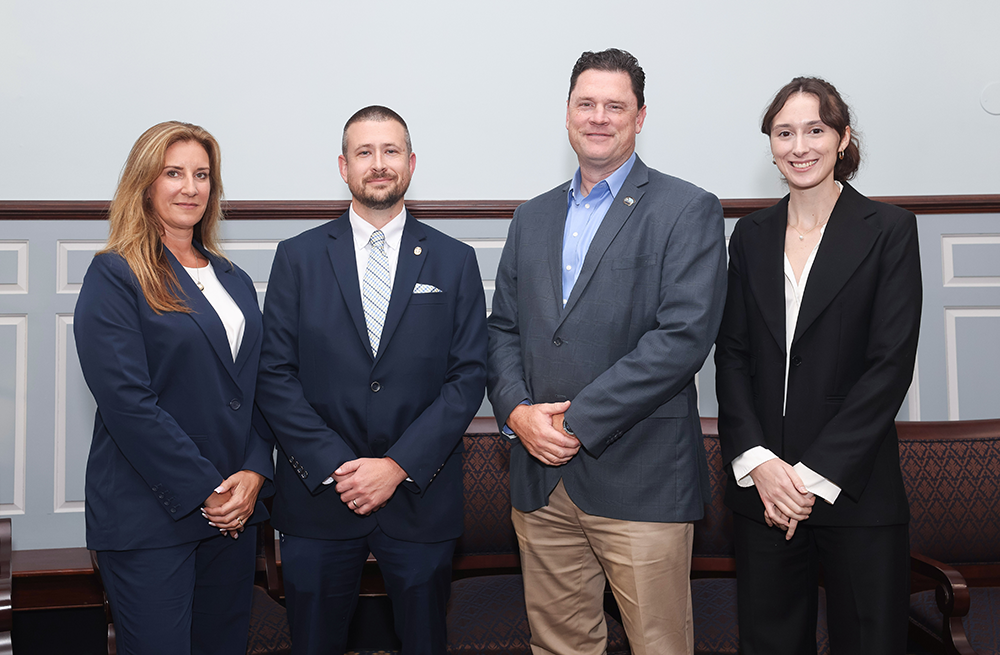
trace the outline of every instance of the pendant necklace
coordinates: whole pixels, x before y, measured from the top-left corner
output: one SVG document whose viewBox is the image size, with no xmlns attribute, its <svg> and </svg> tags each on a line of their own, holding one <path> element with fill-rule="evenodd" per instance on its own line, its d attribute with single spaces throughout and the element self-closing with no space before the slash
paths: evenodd
<svg viewBox="0 0 1000 655">
<path fill-rule="evenodd" d="M 792 225 L 790 226 L 798 233 L 798 237 L 800 241 L 804 240 L 805 236 L 814 230 L 827 224 L 827 222 L 830 220 L 828 219 L 822 223 L 815 225 L 810 229 L 803 232 L 799 231 L 797 227 Z"/>
</svg>

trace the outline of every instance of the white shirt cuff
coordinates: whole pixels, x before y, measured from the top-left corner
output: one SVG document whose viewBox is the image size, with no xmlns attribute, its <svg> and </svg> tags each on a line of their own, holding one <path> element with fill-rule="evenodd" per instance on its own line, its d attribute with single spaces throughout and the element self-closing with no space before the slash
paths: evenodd
<svg viewBox="0 0 1000 655">
<path fill-rule="evenodd" d="M 833 504 L 838 497 L 841 491 L 840 487 L 825 477 L 809 468 L 800 461 L 793 468 L 799 476 L 808 490 L 828 503 Z"/>
<path fill-rule="evenodd" d="M 761 464 L 777 457 L 773 452 L 762 446 L 756 446 L 736 457 L 732 462 L 733 473 L 739 487 L 749 487 L 754 486 L 754 481 L 750 476 L 750 472 Z"/>
</svg>

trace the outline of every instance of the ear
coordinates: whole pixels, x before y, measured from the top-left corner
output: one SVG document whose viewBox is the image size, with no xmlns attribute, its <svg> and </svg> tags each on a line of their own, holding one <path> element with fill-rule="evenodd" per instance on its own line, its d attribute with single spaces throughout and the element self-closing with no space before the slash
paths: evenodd
<svg viewBox="0 0 1000 655">
<path fill-rule="evenodd" d="M 637 114 L 636 121 L 636 127 L 635 131 L 638 135 L 641 131 L 643 126 L 647 111 L 647 106 L 643 105 L 639 110 Z"/>
<path fill-rule="evenodd" d="M 416 154 L 413 152 L 411 152 L 409 158 L 409 166 L 411 177 L 414 172 L 416 165 Z"/>
<path fill-rule="evenodd" d="M 569 130 L 570 124 L 570 109 L 569 100 L 567 100 L 566 121 L 566 129 Z"/>
<path fill-rule="evenodd" d="M 343 155 L 338 155 L 338 163 L 341 176 L 345 183 L 347 183 L 347 158 Z"/>
<path fill-rule="evenodd" d="M 846 126 L 844 135 L 839 145 L 838 151 L 844 151 L 848 146 L 850 142 L 851 138 L 851 130 L 850 126 Z"/>
</svg>

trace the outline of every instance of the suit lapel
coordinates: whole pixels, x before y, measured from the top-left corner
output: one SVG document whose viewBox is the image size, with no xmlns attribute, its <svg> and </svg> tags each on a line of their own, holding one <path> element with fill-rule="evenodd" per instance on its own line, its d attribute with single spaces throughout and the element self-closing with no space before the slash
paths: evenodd
<svg viewBox="0 0 1000 655">
<path fill-rule="evenodd" d="M 424 262 L 430 255 L 423 246 L 418 252 L 417 247 L 425 238 L 424 228 L 407 211 L 400 246 L 389 306 L 386 315 L 380 340 L 380 347 L 376 361 L 382 356 L 411 298 Z"/>
<path fill-rule="evenodd" d="M 350 227 L 349 211 L 331 223 L 328 234 L 330 238 L 327 248 L 335 276 L 344 302 L 348 309 L 358 335 L 370 356 L 371 350 L 362 304 L 353 234 Z"/>
<path fill-rule="evenodd" d="M 236 381 L 237 374 L 226 332 L 221 320 L 210 303 L 188 273 L 168 248 L 164 247 L 165 252 L 183 293 L 185 302 L 191 311 L 188 315 L 201 329 L 221 362 L 232 378 Z M 220 277 L 216 268 L 216 276 Z"/>
<path fill-rule="evenodd" d="M 563 314 L 562 263 L 562 249 L 567 211 L 568 211 L 568 197 L 570 182 L 563 186 L 563 194 L 554 194 L 550 204 L 539 209 L 538 216 L 559 218 L 547 221 L 544 227 L 543 241 L 548 247 L 547 257 L 553 286 L 556 317 Z"/>
<path fill-rule="evenodd" d="M 797 322 L 793 343 L 802 335 L 836 296 L 870 252 L 880 233 L 879 229 L 868 223 L 867 217 L 875 213 L 876 209 L 873 203 L 862 196 L 846 183 L 835 206 L 809 274 Z"/>
<path fill-rule="evenodd" d="M 787 220 L 788 195 L 777 204 L 761 212 L 754 220 L 753 229 L 741 231 L 744 236 L 741 252 L 743 256 L 751 293 L 754 297 L 769 330 L 783 352 L 785 348 L 784 261 L 784 242 Z"/>
<path fill-rule="evenodd" d="M 251 291 L 237 273 L 233 264 L 206 251 L 196 242 L 196 247 L 212 262 L 216 276 L 243 314 L 245 327 L 243 336 L 234 367 L 234 372 L 238 374 L 249 359 L 254 346 L 261 335 L 261 325 L 259 321 L 251 320 L 254 315 L 261 313 L 256 293 Z"/>
<path fill-rule="evenodd" d="M 619 232 L 631 215 L 634 209 L 640 206 L 644 192 L 642 188 L 648 181 L 648 168 L 637 156 L 633 167 L 604 217 L 589 247 L 581 270 L 562 315 L 562 321 L 576 304 L 595 272 L 599 263 Z M 563 236 L 561 229 L 556 241 L 559 248 L 557 269 L 560 282 L 559 297 L 562 298 L 561 281 L 561 263 Z M 626 205 L 624 198 L 631 197 L 634 202 Z M 564 225 L 566 212 L 564 207 L 563 220 Z"/>
</svg>

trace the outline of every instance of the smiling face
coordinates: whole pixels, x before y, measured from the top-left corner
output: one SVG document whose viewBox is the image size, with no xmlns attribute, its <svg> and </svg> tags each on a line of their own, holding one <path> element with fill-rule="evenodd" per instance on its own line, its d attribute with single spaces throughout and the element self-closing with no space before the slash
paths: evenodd
<svg viewBox="0 0 1000 655">
<path fill-rule="evenodd" d="M 803 190 L 833 183 L 838 153 L 846 147 L 850 140 L 850 127 L 846 128 L 843 137 L 820 119 L 820 102 L 816 96 L 808 93 L 796 93 L 789 98 L 773 120 L 769 136 L 772 155 L 777 166 L 792 190 Z"/>
<path fill-rule="evenodd" d="M 338 157 L 341 176 L 348 185 L 355 203 L 369 209 L 378 211 L 393 210 L 393 214 L 399 212 L 415 166 L 416 156 L 407 150 L 405 130 L 396 120 L 372 121 L 363 120 L 351 124 L 347 129 L 345 154 Z"/>
<path fill-rule="evenodd" d="M 150 203 L 165 232 L 172 234 L 190 234 L 203 217 L 211 190 L 209 155 L 204 147 L 196 141 L 181 141 L 173 144 L 166 149 L 162 170 L 147 192 Z"/>
<path fill-rule="evenodd" d="M 570 95 L 567 107 L 566 125 L 571 145 L 577 154 L 581 168 L 599 171 L 606 176 L 622 165 L 631 155 L 635 148 L 636 135 L 641 132 L 646 112 L 645 106 L 640 108 L 629 75 L 624 72 L 612 72 L 589 68 L 580 74 Z"/>
</svg>

